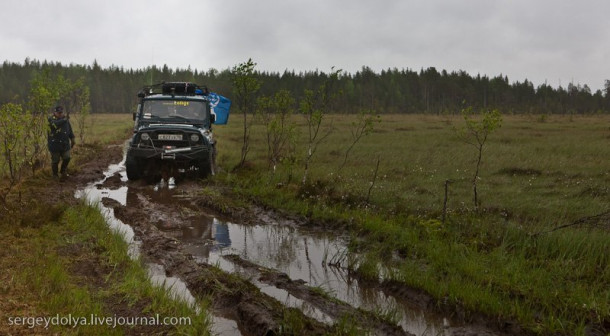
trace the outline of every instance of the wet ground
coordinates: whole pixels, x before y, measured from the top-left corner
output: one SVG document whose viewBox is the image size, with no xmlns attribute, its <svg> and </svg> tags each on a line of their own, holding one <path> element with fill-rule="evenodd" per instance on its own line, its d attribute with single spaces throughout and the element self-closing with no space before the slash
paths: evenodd
<svg viewBox="0 0 610 336">
<path fill-rule="evenodd" d="M 202 206 L 199 182 L 187 179 L 177 183 L 172 179 L 152 185 L 141 182 L 127 182 L 123 163 L 109 165 L 100 180 L 78 191 L 76 195 L 99 205 L 110 226 L 123 233 L 130 246 L 130 255 L 142 257 L 148 264 L 151 281 L 167 288 L 172 294 L 196 307 L 199 300 L 206 298 L 212 301 L 214 332 L 223 335 L 255 335 L 276 333 L 284 329 L 285 309 L 294 308 L 308 321 L 299 332 L 306 334 L 325 334 L 337 323 L 349 316 L 367 326 L 373 335 L 502 335 L 479 325 L 466 324 L 430 308 L 431 299 L 415 290 L 405 289 L 396 284 L 383 286 L 358 281 L 346 268 L 347 238 L 339 233 L 308 230 L 297 222 L 262 210 L 241 213 L 239 218 L 219 215 L 213 209 Z"/>
</svg>

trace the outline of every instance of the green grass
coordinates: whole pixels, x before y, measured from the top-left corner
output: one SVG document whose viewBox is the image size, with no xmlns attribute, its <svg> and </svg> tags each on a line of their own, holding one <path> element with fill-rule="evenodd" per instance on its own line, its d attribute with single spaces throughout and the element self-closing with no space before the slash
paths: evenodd
<svg viewBox="0 0 610 336">
<path fill-rule="evenodd" d="M 131 114 L 92 114 L 86 124 L 85 135 L 85 142 L 102 143 L 110 143 L 122 140 L 127 140 L 133 128 L 133 122 Z M 75 129 L 74 131 L 77 137 L 77 139 L 80 131 L 77 123 L 72 123 Z"/>
<path fill-rule="evenodd" d="M 564 117 L 504 116 L 503 127 L 490 135 L 484 149 L 478 189 L 482 204 L 479 212 L 474 212 L 472 187 L 477 149 L 460 141 L 453 129 L 461 127 L 463 121 L 457 117 L 384 115 L 376 130 L 355 146 L 340 176 L 337 172 L 350 141 L 350 116 L 332 116 L 334 130 L 314 156 L 308 185 L 301 185 L 302 161 L 291 167 L 282 166 L 272 175 L 265 160 L 266 145 L 262 127 L 256 124 L 252 129 L 248 168 L 234 173 L 231 169 L 239 161 L 241 132 L 240 118 L 233 118 L 229 125 L 215 128 L 221 172 L 215 179 L 230 184 L 237 194 L 260 203 L 306 216 L 323 223 L 346 228 L 355 234 L 351 249 L 365 254 L 365 258 L 351 262 L 365 278 L 376 278 L 378 264 L 399 254 L 400 260 L 388 264 L 392 277 L 409 285 L 426 290 L 441 301 L 502 319 L 516 320 L 527 329 L 542 334 L 584 335 L 586 325 L 600 326 L 610 321 L 610 230 L 608 220 L 547 232 L 558 226 L 574 223 L 580 219 L 608 212 L 610 208 L 610 172 L 606 163 L 610 153 L 610 116 Z M 441 223 L 445 180 L 449 180 L 448 219 Z M 369 202 L 365 202 L 378 158 L 380 166 Z M 305 144 L 301 142 L 296 148 L 300 157 L 304 157 Z M 305 131 L 301 118 L 295 117 L 303 139 Z"/>
<path fill-rule="evenodd" d="M 57 315 L 89 318 L 92 314 L 101 318 L 117 316 L 122 317 L 155 317 L 157 313 L 162 317 L 173 317 L 189 319 L 190 323 L 166 329 L 169 333 L 177 335 L 208 334 L 210 325 L 207 316 L 206 304 L 201 302 L 199 312 L 184 302 L 171 299 L 163 288 L 155 287 L 149 282 L 146 270 L 139 260 L 132 260 L 127 254 L 127 246 L 120 234 L 110 232 L 108 227 L 98 209 L 85 205 L 66 208 L 58 222 L 49 222 L 35 228 L 25 228 L 20 230 L 20 235 L 29 237 L 22 247 L 30 249 L 29 254 L 22 250 L 24 260 L 28 266 L 20 271 L 21 280 L 29 284 L 29 289 L 35 293 L 46 316 L 52 317 Z M 52 326 L 50 330 L 67 335 L 77 335 L 94 333 L 98 335 L 121 335 L 130 330 L 128 326 L 115 328 L 107 325 L 80 325 L 75 327 L 69 326 Z M 89 285 L 90 278 L 86 274 L 80 274 L 78 268 L 88 268 L 111 271 L 98 285 Z M 123 308 L 118 312 L 112 310 L 114 303 L 133 308 Z"/>
<path fill-rule="evenodd" d="M 122 335 L 130 332 L 131 326 L 114 327 L 99 323 L 94 326 L 52 326 L 48 329 L 39 326 L 31 329 L 26 326 L 9 326 L 7 313 L 19 317 L 89 317 L 104 318 L 109 317 L 128 318 L 173 317 L 185 319 L 176 327 L 141 326 L 147 322 L 142 320 L 135 331 L 152 334 L 163 331 L 171 335 L 208 335 L 210 327 L 207 310 L 208 303 L 204 301 L 198 302 L 196 309 L 188 304 L 170 297 L 165 290 L 150 283 L 145 265 L 139 260 L 130 259 L 125 241 L 119 234 L 112 232 L 97 209 L 84 204 L 70 205 L 59 201 L 52 204 L 36 191 L 41 190 L 43 195 L 50 195 L 45 190 L 51 182 L 43 168 L 42 173 L 28 178 L 14 189 L 2 217 L 0 240 L 5 247 L 1 253 L 0 264 L 7 271 L 2 273 L 0 333 L 20 333 L 30 331 L 39 334 L 84 335 Z M 78 170 L 79 162 L 86 162 L 96 155 L 98 149 L 109 144 L 122 144 L 129 136 L 132 125 L 131 117 L 127 115 L 95 115 L 93 125 L 87 134 L 87 146 L 80 145 L 75 148 L 73 169 Z M 20 206 L 28 209 L 24 212 L 20 210 Z"/>
<path fill-rule="evenodd" d="M 491 210 L 509 209 L 509 215 L 520 218 L 520 221 L 553 226 L 607 210 L 610 196 L 610 173 L 604 163 L 610 152 L 610 116 L 563 118 L 550 116 L 545 123 L 536 122 L 535 117 L 519 116 L 504 116 L 504 126 L 491 135 L 484 149 L 479 185 L 482 207 Z M 473 207 L 471 182 L 474 174 L 476 151 L 473 147 L 460 141 L 453 129 L 462 125 L 460 117 L 410 116 L 384 115 L 373 133 L 363 138 L 353 150 L 340 177 L 336 174 L 350 141 L 349 128 L 351 118 L 333 115 L 333 132 L 319 148 L 313 158 L 312 180 L 339 181 L 331 186 L 336 190 L 336 198 L 352 200 L 365 197 L 372 179 L 377 158 L 380 158 L 380 169 L 371 196 L 371 204 L 398 213 L 428 214 L 442 211 L 445 180 L 451 180 L 449 191 L 449 211 L 457 211 Z M 229 170 L 239 161 L 241 133 L 240 118 L 232 118 L 230 125 L 215 127 L 219 151 L 219 165 Z M 265 159 L 266 144 L 261 126 L 252 129 L 252 149 L 248 157 L 258 169 L 267 170 Z M 272 182 L 287 181 L 287 170 L 280 170 Z M 302 175 L 302 163 L 298 163 L 293 172 L 298 182 Z M 295 149 L 302 158 L 305 153 L 305 143 Z M 305 137 L 305 128 L 300 128 L 301 138 Z M 302 126 L 302 119 L 295 118 Z"/>
<path fill-rule="evenodd" d="M 256 124 L 252 129 L 248 168 L 233 172 L 241 150 L 241 118 L 233 116 L 228 125 L 214 127 L 218 144 L 220 173 L 207 184 L 205 194 L 211 198 L 230 200 L 235 207 L 252 201 L 308 217 L 333 229 L 338 227 L 353 231 L 352 251 L 364 253 L 365 259 L 350 262 L 369 278 L 374 278 L 381 260 L 388 261 L 392 278 L 433 294 L 441 303 L 463 307 L 468 311 L 479 311 L 499 319 L 516 320 L 527 329 L 542 334 L 584 335 L 587 324 L 597 326 L 610 323 L 610 234 L 608 220 L 546 232 L 553 228 L 610 211 L 610 174 L 607 163 L 610 152 L 610 116 L 563 117 L 549 116 L 543 120 L 534 116 L 504 116 L 503 127 L 491 135 L 484 149 L 479 183 L 480 212 L 473 212 L 471 180 L 475 169 L 476 149 L 458 140 L 454 128 L 462 126 L 461 118 L 442 116 L 383 115 L 381 123 L 355 146 L 341 174 L 337 174 L 350 140 L 350 116 L 332 116 L 334 130 L 314 154 L 308 185 L 301 185 L 302 160 L 291 167 L 281 164 L 275 174 L 270 173 L 265 157 L 266 145 L 262 127 Z M 132 121 L 129 115 L 100 116 L 92 142 L 118 141 L 127 137 Z M 445 180 L 450 180 L 447 219 L 443 224 L 441 220 Z M 381 165 L 369 201 L 365 202 L 378 158 Z M 298 159 L 304 157 L 306 145 L 301 141 L 296 147 Z M 302 118 L 294 116 L 300 127 L 300 140 L 306 136 Z M 223 185 L 232 187 L 233 196 L 216 191 Z M 86 293 L 75 293 L 83 302 L 87 302 Z M 127 293 L 134 290 L 134 285 L 124 284 Z M 53 276 L 62 279 L 61 271 Z M 287 323 L 294 329 L 298 324 Z"/>
</svg>

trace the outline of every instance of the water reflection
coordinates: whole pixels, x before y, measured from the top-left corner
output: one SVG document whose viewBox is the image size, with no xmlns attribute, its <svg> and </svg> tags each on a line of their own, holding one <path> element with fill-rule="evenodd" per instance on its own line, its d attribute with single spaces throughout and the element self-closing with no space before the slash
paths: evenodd
<svg viewBox="0 0 610 336">
<path fill-rule="evenodd" d="M 175 206 L 172 211 L 168 205 L 172 205 L 183 196 L 180 186 L 173 181 L 164 185 L 128 187 L 123 165 L 110 166 L 106 174 L 106 178 L 120 173 L 122 185 L 111 188 L 103 188 L 100 183 L 80 192 L 81 197 L 86 196 L 90 201 L 99 203 L 108 221 L 127 232 L 126 238 L 133 246 L 133 230 L 127 225 L 114 218 L 112 208 L 106 208 L 99 202 L 103 198 L 110 198 L 125 206 L 149 207 L 155 210 L 153 224 L 169 234 L 182 241 L 185 252 L 190 253 L 197 261 L 216 265 L 227 272 L 246 272 L 221 256 L 234 254 L 254 263 L 285 273 L 293 280 L 302 280 L 312 287 L 319 287 L 336 298 L 357 307 L 378 312 L 394 313 L 403 329 L 417 335 L 445 335 L 449 333 L 446 327 L 450 323 L 442 317 L 432 316 L 406 302 L 386 294 L 377 288 L 367 287 L 351 277 L 344 267 L 333 267 L 328 265 L 345 259 L 347 240 L 341 237 L 298 229 L 294 227 L 266 221 L 260 225 L 244 225 L 221 220 L 208 215 L 190 214 L 188 208 L 183 209 L 182 214 L 175 214 Z M 254 274 L 241 274 L 250 279 L 264 292 L 287 304 L 301 308 L 309 315 L 327 323 L 329 318 L 306 303 L 277 288 L 256 282 Z M 162 277 L 161 272 L 151 273 L 152 280 L 157 281 L 155 277 Z M 168 207 L 168 211 L 164 211 L 164 207 Z"/>
<path fill-rule="evenodd" d="M 415 306 L 386 294 L 378 288 L 363 286 L 355 279 L 350 276 L 345 268 L 327 266 L 334 257 L 344 255 L 346 248 L 346 241 L 339 237 L 332 237 L 318 233 L 299 230 L 289 226 L 269 225 L 247 226 L 223 221 L 203 215 L 196 223 L 203 225 L 195 231 L 191 230 L 180 238 L 186 243 L 186 250 L 200 260 L 214 264 L 229 272 L 243 272 L 240 268 L 225 260 L 222 256 L 235 254 L 251 262 L 286 273 L 292 280 L 304 280 L 308 286 L 319 287 L 336 298 L 354 306 L 395 316 L 404 330 L 417 335 L 444 335 L 449 333 L 445 327 L 449 323 L 441 317 L 431 316 Z M 299 300 L 282 291 L 263 284 L 257 284 L 262 291 L 283 302 L 294 302 L 293 306 L 302 307 L 311 311 L 308 315 L 322 321 L 328 321 L 328 317 L 315 309 L 307 307 Z M 252 279 L 255 275 L 242 273 L 243 277 Z"/>
<path fill-rule="evenodd" d="M 126 183 L 127 179 L 123 162 L 116 165 L 111 165 L 104 175 L 103 179 L 75 192 L 75 197 L 86 201 L 99 208 L 107 223 L 112 230 L 121 234 L 128 244 L 128 254 L 133 260 L 140 257 L 139 247 L 141 242 L 134 240 L 135 235 L 132 227 L 115 217 L 113 208 L 105 206 L 102 201 L 104 198 L 113 200 L 124 206 L 135 206 L 139 195 L 133 190 L 124 185 L 117 188 L 109 188 L 103 187 L 104 182 L 112 176 L 119 174 L 121 182 Z M 199 311 L 196 300 L 182 280 L 176 277 L 168 277 L 162 265 L 148 262 L 147 267 L 149 279 L 153 285 L 165 288 L 171 297 L 185 302 L 196 311 Z M 242 335 L 235 321 L 230 320 L 223 317 L 213 315 L 212 320 L 212 333 L 216 335 L 238 336 Z M 184 228 L 182 236 L 186 239 L 190 238 L 198 242 L 205 237 L 205 229 L 209 225 L 205 223 L 194 227 Z M 166 191 L 174 188 L 169 184 L 166 189 L 155 186 L 155 198 L 168 200 L 172 195 Z M 230 244 L 227 228 L 220 229 L 218 239 L 228 245 Z"/>
</svg>

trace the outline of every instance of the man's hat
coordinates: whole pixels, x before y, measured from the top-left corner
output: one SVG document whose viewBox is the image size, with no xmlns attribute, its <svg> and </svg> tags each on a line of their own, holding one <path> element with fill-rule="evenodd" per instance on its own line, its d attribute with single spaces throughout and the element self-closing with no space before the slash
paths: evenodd
<svg viewBox="0 0 610 336">
<path fill-rule="evenodd" d="M 57 106 L 54 111 L 57 112 L 63 112 L 63 107 L 61 106 Z"/>
</svg>

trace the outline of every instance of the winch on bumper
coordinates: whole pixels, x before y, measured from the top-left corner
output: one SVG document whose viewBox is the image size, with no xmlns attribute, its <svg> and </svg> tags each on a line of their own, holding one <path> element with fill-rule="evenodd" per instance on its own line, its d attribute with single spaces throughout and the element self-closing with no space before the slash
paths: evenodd
<svg viewBox="0 0 610 336">
<path fill-rule="evenodd" d="M 169 160 L 180 162 L 199 162 L 208 158 L 211 148 L 207 146 L 200 146 L 177 148 L 173 146 L 165 146 L 162 148 L 130 148 L 131 156 L 148 160 L 154 159 Z"/>
</svg>

